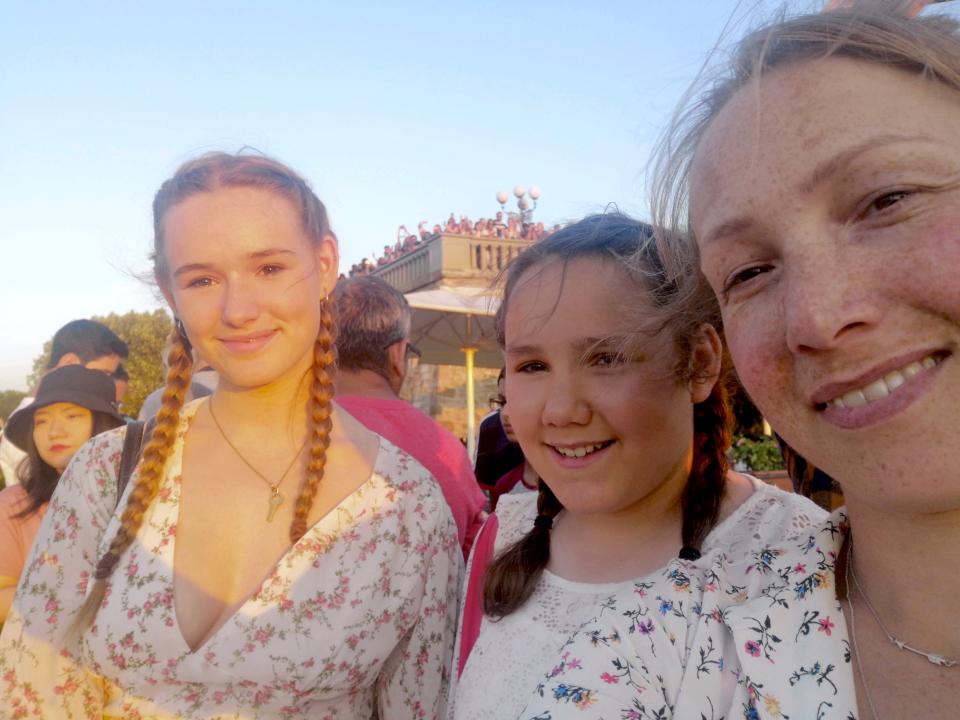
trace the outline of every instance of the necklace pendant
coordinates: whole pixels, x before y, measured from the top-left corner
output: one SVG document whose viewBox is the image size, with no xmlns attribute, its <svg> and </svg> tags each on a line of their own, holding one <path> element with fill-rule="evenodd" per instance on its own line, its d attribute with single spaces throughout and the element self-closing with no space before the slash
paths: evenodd
<svg viewBox="0 0 960 720">
<path fill-rule="evenodd" d="M 957 660 L 949 659 L 939 655 L 934 654 L 930 654 L 926 656 L 929 662 L 937 666 L 949 668 L 956 666 L 959 662 Z"/>
<path fill-rule="evenodd" d="M 271 494 L 268 503 L 269 504 L 267 516 L 266 518 L 267 522 L 272 522 L 277 511 L 283 503 L 284 497 L 276 485 L 270 487 Z"/>
</svg>

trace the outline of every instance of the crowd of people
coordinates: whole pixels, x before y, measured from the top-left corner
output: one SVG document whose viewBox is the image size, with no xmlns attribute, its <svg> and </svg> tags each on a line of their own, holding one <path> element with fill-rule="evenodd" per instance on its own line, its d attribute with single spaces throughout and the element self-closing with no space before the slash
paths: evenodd
<svg viewBox="0 0 960 720">
<path fill-rule="evenodd" d="M 783 17 L 748 33 L 674 114 L 654 157 L 650 224 L 613 212 L 586 217 L 533 242 L 505 271 L 495 325 L 505 361 L 502 386 L 473 467 L 459 442 L 397 396 L 411 360 L 410 311 L 403 296 L 375 277 L 338 278 L 338 245 L 322 202 L 294 170 L 264 155 L 212 153 L 189 161 L 161 186 L 154 200 L 154 275 L 175 318 L 166 383 L 128 482 L 122 467 L 131 431 L 113 412 L 107 370 L 81 357 L 45 375 L 35 396 L 10 419 L 6 433 L 30 455 L 16 513 L 41 514 L 0 639 L 0 717 L 580 719 L 953 718 L 960 689 L 960 632 L 953 621 L 960 587 L 957 395 L 960 390 L 960 22 L 915 12 L 917 3 L 873 2 L 848 9 Z M 791 452 L 842 486 L 846 506 L 832 512 L 729 467 L 733 372 Z M 199 367 L 217 372 L 211 394 L 185 401 Z M 489 514 L 477 478 L 496 495 Z"/>
<path fill-rule="evenodd" d="M 365 258 L 351 266 L 348 277 L 368 275 L 378 268 L 393 262 L 414 251 L 431 239 L 443 234 L 464 235 L 473 237 L 518 240 L 532 243 L 559 229 L 560 225 L 554 225 L 551 230 L 546 229 L 542 222 L 534 223 L 530 217 L 510 212 L 504 220 L 504 212 L 499 211 L 493 219 L 482 218 L 474 222 L 463 214 L 458 221 L 452 212 L 444 225 L 435 224 L 429 229 L 427 221 L 421 221 L 416 235 L 409 232 L 404 224 L 399 227 L 397 240 L 394 245 L 385 245 L 381 255 L 373 259 Z"/>
</svg>

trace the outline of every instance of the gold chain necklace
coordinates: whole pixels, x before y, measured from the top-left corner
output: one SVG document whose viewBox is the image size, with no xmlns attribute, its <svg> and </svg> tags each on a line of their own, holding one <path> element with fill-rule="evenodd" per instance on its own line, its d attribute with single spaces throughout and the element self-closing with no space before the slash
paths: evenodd
<svg viewBox="0 0 960 720">
<path fill-rule="evenodd" d="M 210 415 L 224 440 L 233 451 L 243 462 L 253 472 L 269 486 L 270 496 L 268 500 L 268 512 L 266 518 L 266 522 L 272 522 L 277 511 L 284 502 L 284 495 L 280 492 L 279 487 L 302 453 L 307 441 L 303 443 L 295 454 L 278 481 L 274 484 L 245 458 L 238 448 L 231 442 L 215 415 L 211 398 L 207 405 Z"/>
</svg>

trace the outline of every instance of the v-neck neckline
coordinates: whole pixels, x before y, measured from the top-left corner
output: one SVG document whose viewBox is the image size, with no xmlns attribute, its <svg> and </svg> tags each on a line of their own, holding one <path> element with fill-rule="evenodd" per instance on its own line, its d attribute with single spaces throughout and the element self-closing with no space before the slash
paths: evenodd
<svg viewBox="0 0 960 720">
<path fill-rule="evenodd" d="M 196 647 L 192 649 L 184 635 L 177 611 L 176 592 L 176 573 L 175 560 L 177 544 L 177 531 L 173 532 L 171 541 L 161 554 L 164 566 L 169 569 L 168 582 L 172 600 L 172 617 L 178 640 L 187 656 L 199 656 L 201 652 L 208 650 L 219 637 L 225 627 L 235 622 L 240 613 L 260 595 L 264 586 L 283 565 L 289 557 L 301 544 L 310 540 L 317 530 L 352 501 L 378 477 L 382 475 L 379 471 L 385 441 L 378 435 L 378 445 L 369 476 L 310 526 L 299 540 L 284 551 L 253 590 L 235 606 L 228 616 L 211 628 Z M 171 500 L 176 507 L 171 513 L 174 527 L 179 528 L 182 482 L 181 478 L 185 438 L 191 422 L 205 399 L 199 399 L 183 408 L 178 425 L 174 451 L 170 458 L 170 463 L 164 474 L 163 483 L 172 482 Z"/>
</svg>

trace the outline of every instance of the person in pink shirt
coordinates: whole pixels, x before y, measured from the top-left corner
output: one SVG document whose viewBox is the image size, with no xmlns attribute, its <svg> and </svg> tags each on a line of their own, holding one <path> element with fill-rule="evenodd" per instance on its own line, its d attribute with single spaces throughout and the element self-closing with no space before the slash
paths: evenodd
<svg viewBox="0 0 960 720">
<path fill-rule="evenodd" d="M 410 356 L 419 356 L 419 351 L 409 340 L 411 310 L 403 295 L 381 279 L 371 276 L 358 276 L 339 281 L 334 293 L 338 316 L 338 369 L 336 381 L 336 402 L 367 427 L 407 452 L 423 465 L 438 481 L 458 527 L 460 541 L 466 555 L 482 522 L 486 500 L 476 481 L 468 456 L 461 441 L 428 416 L 398 396 L 407 371 Z"/>
</svg>

